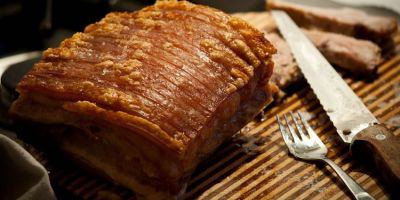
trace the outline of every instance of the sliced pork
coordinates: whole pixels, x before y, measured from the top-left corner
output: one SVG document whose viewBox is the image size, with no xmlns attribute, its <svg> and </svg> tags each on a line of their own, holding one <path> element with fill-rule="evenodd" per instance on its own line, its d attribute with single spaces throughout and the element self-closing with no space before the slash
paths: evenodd
<svg viewBox="0 0 400 200">
<path fill-rule="evenodd" d="M 330 33 L 313 30 L 312 31 L 303 29 L 303 32 L 313 43 L 329 62 L 340 68 L 350 71 L 355 76 L 367 78 L 372 77 L 375 73 L 377 66 L 382 60 L 379 46 L 369 41 L 357 39 L 343 35 L 334 33 Z M 272 82 L 273 82 L 282 89 L 284 89 L 297 82 L 302 78 L 302 75 L 287 43 L 278 33 L 274 32 L 266 33 L 266 37 L 276 48 L 278 53 L 273 56 L 273 61 L 275 64 L 274 72 L 271 78 Z"/>
<path fill-rule="evenodd" d="M 383 45 L 387 43 L 391 40 L 392 36 L 397 30 L 397 23 L 395 19 L 386 17 L 376 16 L 369 15 L 363 11 L 350 8 L 333 9 L 329 8 L 322 8 L 302 5 L 274 0 L 268 0 L 267 5 L 268 9 L 276 9 L 283 10 L 288 13 L 291 17 L 298 25 L 308 29 L 317 29 L 330 32 L 334 32 L 358 38 L 374 41 L 375 43 Z"/>
<path fill-rule="evenodd" d="M 381 51 L 379 47 L 375 44 L 367 40 L 357 39 L 343 35 L 334 33 L 323 32 L 314 30 L 302 30 L 306 35 L 326 58 L 329 62 L 336 65 L 341 68 L 345 69 L 352 72 L 355 75 L 362 77 L 370 77 L 374 75 L 378 64 L 382 61 L 381 55 Z"/>
</svg>

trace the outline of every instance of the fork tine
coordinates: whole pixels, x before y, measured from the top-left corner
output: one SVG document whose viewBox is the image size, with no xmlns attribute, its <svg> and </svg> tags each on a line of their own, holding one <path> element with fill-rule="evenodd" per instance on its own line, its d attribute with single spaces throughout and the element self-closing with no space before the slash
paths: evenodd
<svg viewBox="0 0 400 200">
<path fill-rule="evenodd" d="M 287 116 L 285 113 L 284 117 L 286 121 L 286 124 L 289 130 L 289 132 L 290 132 L 293 139 L 295 143 L 299 142 L 301 141 L 297 134 L 296 133 L 291 125 L 290 124 Z M 293 120 L 295 120 L 294 118 Z"/>
<path fill-rule="evenodd" d="M 303 140 L 306 139 L 307 136 L 306 135 L 303 131 L 303 130 L 300 124 L 296 119 L 293 113 L 294 112 L 290 112 L 290 114 L 295 124 L 297 130 L 299 134 L 301 139 Z M 300 118 L 299 112 L 296 113 L 299 115 Z"/>
<path fill-rule="evenodd" d="M 276 115 L 276 119 L 278 123 L 280 131 L 287 146 L 289 147 L 292 143 L 292 141 L 290 137 L 289 138 L 289 134 L 286 130 L 285 127 L 280 119 L 278 115 Z"/>
<path fill-rule="evenodd" d="M 299 115 L 299 116 L 301 120 L 303 125 L 307 131 L 308 134 L 310 138 L 312 138 L 320 143 L 324 144 L 322 142 L 313 129 L 299 112 L 296 113 Z"/>
</svg>

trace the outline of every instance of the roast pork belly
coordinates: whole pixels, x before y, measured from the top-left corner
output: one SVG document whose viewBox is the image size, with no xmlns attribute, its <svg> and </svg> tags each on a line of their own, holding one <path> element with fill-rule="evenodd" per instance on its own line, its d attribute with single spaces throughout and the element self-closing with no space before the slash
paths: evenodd
<svg viewBox="0 0 400 200">
<path fill-rule="evenodd" d="M 277 9 L 286 11 L 298 25 L 307 28 L 314 28 L 325 31 L 339 33 L 358 38 L 371 40 L 381 45 L 385 45 L 391 42 L 392 36 L 397 30 L 397 23 L 395 19 L 386 17 L 374 16 L 369 15 L 363 11 L 350 8 L 333 9 L 329 8 L 322 8 L 302 5 L 274 0 L 268 0 L 267 5 L 268 9 Z"/>
<path fill-rule="evenodd" d="M 93 170 L 133 190 L 136 194 L 149 199 L 177 199 L 184 191 L 188 179 L 199 162 L 215 150 L 221 143 L 240 129 L 271 101 L 271 90 L 269 81 L 273 68 L 271 57 L 276 51 L 263 34 L 243 21 L 212 8 L 192 4 L 185 1 L 159 1 L 154 5 L 135 12 L 110 13 L 100 21 L 86 27 L 84 31 L 64 40 L 58 48 L 51 48 L 45 51 L 42 58 L 16 87 L 20 97 L 13 103 L 10 111 L 17 123 L 33 124 L 38 127 L 45 127 L 44 139 L 52 142 L 68 155 Z"/>
</svg>

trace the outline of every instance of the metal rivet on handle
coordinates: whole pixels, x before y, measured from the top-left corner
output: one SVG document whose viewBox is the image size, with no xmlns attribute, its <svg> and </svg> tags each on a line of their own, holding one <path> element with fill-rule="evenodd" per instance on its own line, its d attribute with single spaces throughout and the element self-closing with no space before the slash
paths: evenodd
<svg viewBox="0 0 400 200">
<path fill-rule="evenodd" d="M 379 140 L 383 140 L 387 137 L 386 136 L 382 134 L 378 134 L 374 137 Z"/>
</svg>

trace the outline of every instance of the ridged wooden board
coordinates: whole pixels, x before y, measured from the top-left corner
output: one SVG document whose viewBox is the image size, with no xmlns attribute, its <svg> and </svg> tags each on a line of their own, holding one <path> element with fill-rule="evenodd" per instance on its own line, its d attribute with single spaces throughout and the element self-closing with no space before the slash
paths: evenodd
<svg viewBox="0 0 400 200">
<path fill-rule="evenodd" d="M 354 161 L 348 152 L 348 147 L 340 139 L 309 87 L 305 86 L 287 97 L 280 103 L 266 109 L 264 116 L 265 120 L 255 120 L 248 125 L 235 138 L 223 145 L 208 159 L 201 165 L 190 180 L 185 198 L 190 199 L 319 199 L 351 199 L 351 195 L 343 184 L 329 167 L 323 164 L 313 162 L 309 163 L 297 160 L 290 156 L 278 130 L 274 115 L 281 115 L 290 111 L 300 110 L 306 112 L 318 135 L 329 149 L 328 157 L 340 166 L 376 199 L 390 199 L 389 195 L 380 181 L 379 174 L 368 167 Z M 399 53 L 382 62 L 378 69 L 378 77 L 372 82 L 368 83 L 347 78 L 345 80 L 380 121 L 387 124 L 394 134 L 399 137 L 400 133 L 399 121 L 400 115 L 400 54 Z M 58 163 L 46 158 L 45 154 L 31 148 L 29 149 L 39 161 L 44 164 L 49 171 L 51 180 L 57 191 L 77 199 L 134 199 L 134 194 L 128 190 L 86 172 L 72 165 Z M 265 20 L 265 13 L 247 13 L 236 15 L 250 22 L 258 28 L 262 29 L 268 26 Z M 396 44 L 400 44 L 400 33 L 395 38 Z"/>
</svg>

